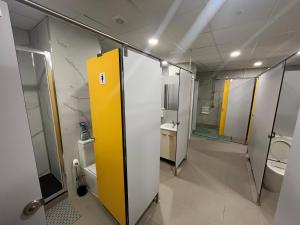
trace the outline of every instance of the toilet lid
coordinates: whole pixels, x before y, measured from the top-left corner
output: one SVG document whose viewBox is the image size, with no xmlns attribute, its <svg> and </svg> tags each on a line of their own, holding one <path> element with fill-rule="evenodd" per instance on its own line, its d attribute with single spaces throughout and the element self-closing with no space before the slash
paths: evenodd
<svg viewBox="0 0 300 225">
<path fill-rule="evenodd" d="M 270 158 L 277 161 L 277 160 L 283 162 L 287 162 L 288 158 L 288 153 L 291 147 L 291 144 L 287 141 L 283 139 L 276 139 L 271 142 L 270 151 Z"/>
</svg>

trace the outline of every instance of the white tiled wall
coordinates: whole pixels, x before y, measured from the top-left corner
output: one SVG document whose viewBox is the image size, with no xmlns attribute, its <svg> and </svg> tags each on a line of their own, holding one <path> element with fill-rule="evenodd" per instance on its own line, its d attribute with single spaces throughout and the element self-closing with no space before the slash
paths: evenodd
<svg viewBox="0 0 300 225">
<path fill-rule="evenodd" d="M 52 18 L 47 19 L 49 20 L 45 20 L 31 32 L 32 40 L 36 40 L 38 47 L 51 52 L 57 96 L 63 146 L 65 169 L 67 177 L 68 187 L 69 191 L 74 190 L 75 184 L 72 163 L 73 159 L 78 157 L 78 149 L 77 142 L 80 137 L 80 131 L 79 122 L 84 121 L 91 125 L 88 85 L 86 67 L 86 60 L 91 57 L 96 56 L 100 49 L 99 38 L 88 32 L 66 23 Z"/>
</svg>

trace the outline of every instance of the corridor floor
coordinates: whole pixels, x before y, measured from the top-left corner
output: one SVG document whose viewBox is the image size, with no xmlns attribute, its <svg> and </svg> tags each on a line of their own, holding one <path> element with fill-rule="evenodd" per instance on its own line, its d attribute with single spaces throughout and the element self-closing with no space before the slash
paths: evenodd
<svg viewBox="0 0 300 225">
<path fill-rule="evenodd" d="M 138 224 L 141 225 L 271 225 L 273 216 L 275 209 L 277 196 L 267 191 L 263 191 L 263 197 L 261 207 L 252 202 L 253 199 L 251 179 L 247 165 L 247 159 L 245 158 L 246 146 L 240 144 L 216 142 L 197 137 L 192 139 L 189 144 L 188 157 L 177 177 L 173 175 L 172 167 L 165 162 L 161 162 L 161 167 L 160 200 L 159 204 L 153 203 Z M 81 198 L 69 196 L 72 205 L 79 211 L 82 216 L 74 225 L 78 225 L 115 224 L 99 203 L 91 194 Z"/>
</svg>

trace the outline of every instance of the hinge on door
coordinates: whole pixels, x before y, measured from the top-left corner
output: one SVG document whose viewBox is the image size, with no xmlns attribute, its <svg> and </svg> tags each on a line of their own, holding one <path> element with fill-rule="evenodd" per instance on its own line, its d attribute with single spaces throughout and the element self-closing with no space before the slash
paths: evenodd
<svg viewBox="0 0 300 225">
<path fill-rule="evenodd" d="M 128 57 L 128 51 L 127 46 L 123 46 L 123 55 L 126 57 Z"/>
<path fill-rule="evenodd" d="M 275 132 L 270 133 L 272 134 L 268 134 L 268 138 L 272 139 L 273 138 L 275 137 Z"/>
</svg>

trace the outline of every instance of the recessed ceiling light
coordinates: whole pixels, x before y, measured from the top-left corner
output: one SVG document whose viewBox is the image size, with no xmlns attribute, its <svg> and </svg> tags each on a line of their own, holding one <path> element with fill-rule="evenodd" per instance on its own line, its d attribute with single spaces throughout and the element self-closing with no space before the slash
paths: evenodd
<svg viewBox="0 0 300 225">
<path fill-rule="evenodd" d="M 154 38 L 150 38 L 148 41 L 148 43 L 152 46 L 154 46 L 158 44 L 158 39 Z"/>
<path fill-rule="evenodd" d="M 239 51 L 233 51 L 232 53 L 231 51 L 230 57 L 235 58 L 239 56 L 240 56 L 241 52 Z"/>
<path fill-rule="evenodd" d="M 300 49 L 297 53 L 297 55 L 300 55 Z"/>
<path fill-rule="evenodd" d="M 164 60 L 163 62 L 162 60 L 162 64 L 163 66 L 167 66 L 168 64 L 168 62 Z"/>
<path fill-rule="evenodd" d="M 255 62 L 253 65 L 256 67 L 258 67 L 262 66 L 263 62 L 259 61 Z"/>
</svg>

